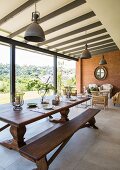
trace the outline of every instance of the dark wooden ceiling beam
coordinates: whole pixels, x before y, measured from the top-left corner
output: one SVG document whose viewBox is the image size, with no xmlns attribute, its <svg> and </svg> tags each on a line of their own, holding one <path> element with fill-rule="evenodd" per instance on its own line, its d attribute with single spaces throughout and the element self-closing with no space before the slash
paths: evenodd
<svg viewBox="0 0 120 170">
<path fill-rule="evenodd" d="M 99 46 L 96 46 L 92 48 L 88 48 L 90 52 L 94 50 L 98 50 L 104 48 L 102 49 L 112 47 L 114 46 L 115 48 L 116 44 L 114 42 L 112 43 Z M 86 48 L 82 48 L 82 49 L 76 52 L 69 53 L 69 55 L 75 55 L 80 53 Z"/>
<path fill-rule="evenodd" d="M 118 50 L 120 50 L 116 47 L 108 47 L 110 48 L 100 50 L 96 50 L 96 51 L 91 53 L 92 57 L 96 56 L 97 55 L 103 55 L 105 53 L 112 52 Z M 75 55 L 74 58 L 79 59 L 81 54 L 77 55 Z"/>
<path fill-rule="evenodd" d="M 0 25 L 1 25 L 7 21 L 12 18 L 19 13 L 32 5 L 36 2 L 40 1 L 41 0 L 29 0 L 17 8 L 7 15 L 0 20 Z"/>
<path fill-rule="evenodd" d="M 28 44 L 18 41 L 11 39 L 6 37 L 0 36 L 0 41 L 3 42 L 10 44 L 11 44 L 21 47 L 29 49 L 36 51 L 42 52 L 48 54 L 55 56 L 57 56 L 68 59 L 77 61 L 77 59 L 73 57 L 68 56 L 63 54 L 52 51 L 38 47 L 37 47 L 33 45 Z"/>
<path fill-rule="evenodd" d="M 112 46 L 114 47 L 110 47 L 97 50 L 93 51 L 91 51 L 91 55 L 93 56 L 94 55 L 102 54 L 106 52 L 117 50 L 119 50 L 117 46 Z M 79 58 L 81 54 L 81 53 L 74 55 L 75 58 Z"/>
<path fill-rule="evenodd" d="M 91 48 L 88 50 L 92 52 L 93 51 L 105 49 L 114 47 L 117 48 L 118 48 L 114 42 L 112 43 L 103 45 Z"/>
<path fill-rule="evenodd" d="M 77 7 L 78 6 L 82 5 L 83 4 L 87 2 L 84 0 L 76 0 L 60 8 L 55 11 L 54 11 L 51 13 L 41 18 L 39 22 L 38 23 L 40 24 L 55 17 L 68 11 Z M 12 38 L 25 31 L 26 29 L 29 25 L 29 24 L 25 26 L 14 32 L 9 35 L 9 38 Z"/>
<path fill-rule="evenodd" d="M 120 50 L 116 47 L 108 47 L 110 48 L 100 50 L 96 50 L 96 51 L 91 53 L 92 55 L 93 56 L 102 54 L 113 51 Z"/>
<path fill-rule="evenodd" d="M 77 43 L 70 45 L 57 49 L 57 51 L 63 51 L 67 49 L 73 48 L 78 46 L 85 45 L 86 41 L 81 41 L 83 42 Z M 110 38 L 110 35 L 106 34 L 108 35 L 104 35 L 99 37 L 93 38 L 89 40 L 87 40 L 88 45 L 90 43 L 91 43 L 102 40 L 109 38 Z"/>
<path fill-rule="evenodd" d="M 54 42 L 60 39 L 65 38 L 69 36 L 71 36 L 82 32 L 85 31 L 89 30 L 102 25 L 103 24 L 99 21 L 94 23 L 93 23 L 83 27 L 69 32 L 61 35 L 53 38 L 45 41 L 41 43 L 38 43 L 38 46 L 47 44 L 53 42 Z"/>
<path fill-rule="evenodd" d="M 50 29 L 46 31 L 45 30 L 45 35 L 47 35 L 54 32 L 67 27 L 70 26 L 74 25 L 75 24 L 83 21 L 90 18 L 95 16 L 94 12 L 92 11 L 88 13 L 87 13 L 76 18 L 68 21 L 64 23 Z"/>
<path fill-rule="evenodd" d="M 107 39 L 109 40 L 101 41 L 96 43 L 90 44 L 86 43 L 88 44 L 88 48 L 89 48 L 101 45 L 111 43 L 113 43 L 113 40 L 111 39 Z M 75 48 L 70 50 L 64 51 L 65 54 L 73 52 L 80 50 L 84 49 L 83 48 L 83 45 L 82 47 L 80 46 L 77 48 Z M 115 43 L 114 42 L 114 44 L 115 44 Z"/>
<path fill-rule="evenodd" d="M 50 49 L 58 47 L 71 43 L 81 40 L 92 37 L 93 36 L 97 35 L 108 32 L 105 30 L 107 29 L 100 29 L 102 30 L 95 31 L 91 33 L 89 33 L 85 35 L 79 36 L 79 37 L 68 40 L 65 41 L 60 43 L 55 44 L 51 46 L 49 46 L 49 50 Z"/>
</svg>

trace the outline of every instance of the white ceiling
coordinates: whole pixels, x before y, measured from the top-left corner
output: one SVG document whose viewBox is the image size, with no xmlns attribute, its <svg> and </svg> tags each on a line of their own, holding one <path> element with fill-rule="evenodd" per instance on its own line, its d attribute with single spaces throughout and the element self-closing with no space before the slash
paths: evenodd
<svg viewBox="0 0 120 170">
<path fill-rule="evenodd" d="M 40 25 L 45 32 L 46 41 L 42 43 L 35 43 L 27 42 L 28 44 L 32 44 L 39 47 L 46 48 L 52 51 L 56 51 L 59 53 L 63 53 L 67 55 L 72 57 L 79 58 L 87 39 L 88 46 L 90 51 L 93 55 L 101 53 L 106 52 L 117 50 L 120 48 L 120 17 L 119 12 L 120 0 L 60 0 L 16 0 L 11 0 L 8 6 L 8 0 L 0 0 L 0 9 L 1 13 L 0 18 L 0 35 L 14 39 L 19 41 L 24 42 L 24 34 L 26 29 L 23 28 L 31 23 L 31 17 L 35 7 L 34 2 L 37 1 L 37 9 L 40 13 L 40 17 L 42 21 Z M 53 14 L 56 10 L 57 15 L 52 17 L 48 19 L 43 22 L 44 17 Z M 19 11 L 18 8 L 25 5 L 25 3 L 30 3 L 28 2 L 32 2 L 30 5 Z M 88 14 L 92 16 L 86 18 L 83 16 Z M 12 16 L 6 20 L 5 17 L 7 17 L 10 15 Z M 88 26 L 92 24 L 96 26 Z M 63 8 L 65 5 L 65 11 Z M 15 12 L 18 11 L 18 13 Z"/>
<path fill-rule="evenodd" d="M 116 44 L 119 48 L 120 50 L 120 0 L 86 0 L 88 5 L 95 13 L 97 17 L 102 23 L 104 27 L 105 27 L 107 31 L 111 36 Z"/>
</svg>

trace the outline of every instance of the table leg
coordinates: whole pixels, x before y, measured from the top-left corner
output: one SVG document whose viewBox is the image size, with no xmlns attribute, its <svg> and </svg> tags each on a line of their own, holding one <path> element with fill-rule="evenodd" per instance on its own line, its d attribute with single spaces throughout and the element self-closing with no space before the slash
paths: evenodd
<svg viewBox="0 0 120 170">
<path fill-rule="evenodd" d="M 96 122 L 95 117 L 91 118 L 89 121 L 89 125 L 95 129 L 99 129 L 98 128 L 95 124 Z"/>
<path fill-rule="evenodd" d="M 26 131 L 26 127 L 25 126 L 21 127 L 18 127 L 11 125 L 10 130 L 10 132 L 13 137 L 13 139 L 4 141 L 0 144 L 10 149 L 13 149 L 18 150 L 27 143 L 24 142 L 24 135 Z"/>
<path fill-rule="evenodd" d="M 62 110 L 60 113 L 61 115 L 61 119 L 56 120 L 58 119 L 50 119 L 50 122 L 57 123 L 66 123 L 64 122 L 69 121 L 68 115 L 69 111 L 69 109 L 64 109 L 66 110 Z"/>
</svg>

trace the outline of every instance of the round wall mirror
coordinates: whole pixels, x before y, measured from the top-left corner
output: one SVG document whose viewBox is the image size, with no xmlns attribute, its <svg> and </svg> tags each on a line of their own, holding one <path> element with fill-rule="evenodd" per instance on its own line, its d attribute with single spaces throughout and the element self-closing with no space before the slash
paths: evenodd
<svg viewBox="0 0 120 170">
<path fill-rule="evenodd" d="M 99 66 L 95 69 L 94 74 L 95 78 L 99 80 L 104 80 L 107 76 L 107 72 L 106 68 L 102 66 Z"/>
</svg>

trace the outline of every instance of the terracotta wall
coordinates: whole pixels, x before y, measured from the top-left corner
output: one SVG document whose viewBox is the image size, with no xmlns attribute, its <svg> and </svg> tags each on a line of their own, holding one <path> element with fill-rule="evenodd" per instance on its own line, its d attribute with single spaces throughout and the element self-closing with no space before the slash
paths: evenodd
<svg viewBox="0 0 120 170">
<path fill-rule="evenodd" d="M 81 61 L 81 59 L 77 62 L 76 66 L 76 70 L 77 86 L 78 92 L 82 92 L 84 86 L 88 86 L 88 84 L 93 83 L 98 84 L 96 85 L 101 85 L 107 83 L 109 83 L 113 85 L 114 87 L 113 94 L 120 90 L 120 51 L 115 51 L 113 52 L 105 53 L 104 56 L 107 62 L 107 65 L 104 65 L 106 68 L 108 72 L 108 74 L 105 80 L 97 80 L 94 76 L 94 72 L 95 68 L 99 66 L 99 62 L 102 56 L 103 55 L 96 56 L 90 59 L 85 59 Z M 81 83 L 80 81 L 81 79 Z"/>
</svg>

